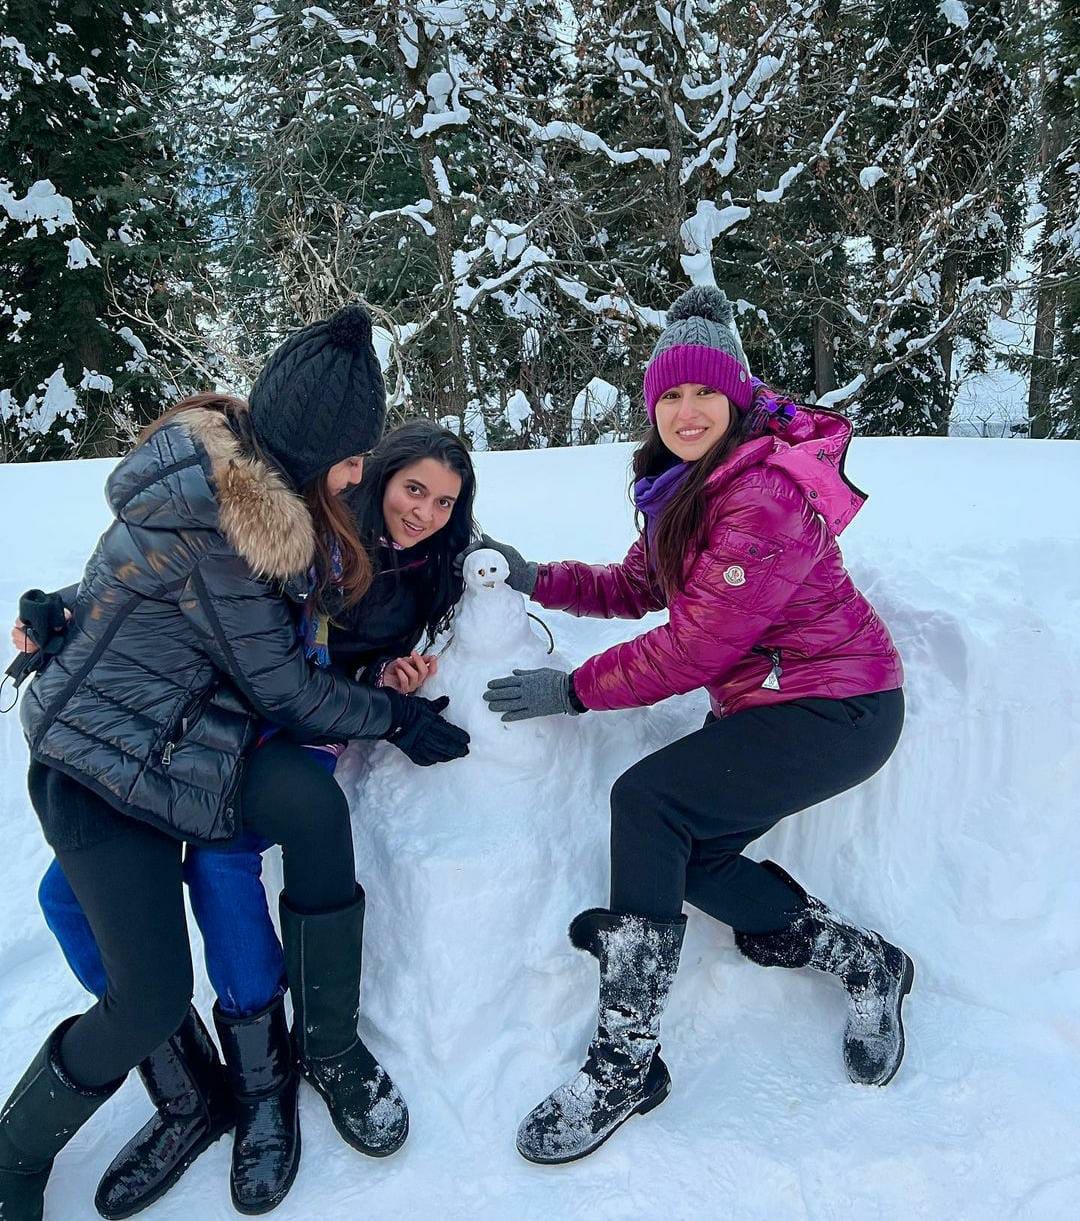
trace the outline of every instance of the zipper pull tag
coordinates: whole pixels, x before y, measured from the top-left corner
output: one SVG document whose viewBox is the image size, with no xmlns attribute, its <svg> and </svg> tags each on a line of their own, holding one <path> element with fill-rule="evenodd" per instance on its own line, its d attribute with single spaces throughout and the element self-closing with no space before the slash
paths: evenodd
<svg viewBox="0 0 1080 1221">
<path fill-rule="evenodd" d="M 168 767 L 171 765 L 171 761 L 174 748 L 174 743 L 170 741 L 166 743 L 166 744 L 162 753 L 161 762 L 164 767 Z"/>
<path fill-rule="evenodd" d="M 782 674 L 781 660 L 779 651 L 773 650 L 769 652 L 772 665 L 770 672 L 761 685 L 761 688 L 773 691 L 781 691 L 780 679 Z"/>
</svg>

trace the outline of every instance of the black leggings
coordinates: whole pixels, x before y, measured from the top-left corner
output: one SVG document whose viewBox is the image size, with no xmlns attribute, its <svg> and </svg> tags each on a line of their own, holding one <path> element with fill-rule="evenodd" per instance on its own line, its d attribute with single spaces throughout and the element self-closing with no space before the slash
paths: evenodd
<svg viewBox="0 0 1080 1221">
<path fill-rule="evenodd" d="M 773 873 L 740 853 L 780 820 L 854 787 L 874 774 L 889 758 L 900 736 L 904 718 L 904 694 L 899 690 L 846 699 L 807 699 L 744 711 L 720 720 L 710 717 L 702 728 L 638 762 L 615 781 L 611 796 L 611 909 L 664 920 L 676 917 L 685 901 L 741 931 L 763 933 L 786 927 L 802 905 L 795 893 Z"/>
<path fill-rule="evenodd" d="M 107 982 L 106 995 L 67 1030 L 59 1052 L 74 1081 L 88 1087 L 99 1087 L 123 1075 L 174 1033 L 186 1015 L 193 989 L 192 963 L 183 900 L 180 842 L 134 819 L 126 821 L 121 833 L 92 846 L 56 853 L 63 871 L 87 917 L 103 958 Z M 309 752 L 283 738 L 275 738 L 253 753 L 247 762 L 241 800 L 244 830 L 282 845 L 285 891 L 292 906 L 303 913 L 345 907 L 355 896 L 354 860 L 347 799 L 335 780 Z M 100 800 L 82 788 L 80 799 Z"/>
</svg>

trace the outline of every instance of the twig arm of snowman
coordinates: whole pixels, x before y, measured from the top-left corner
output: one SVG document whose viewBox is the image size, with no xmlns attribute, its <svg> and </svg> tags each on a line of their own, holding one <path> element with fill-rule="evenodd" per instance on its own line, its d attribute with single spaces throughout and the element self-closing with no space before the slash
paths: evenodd
<svg viewBox="0 0 1080 1221">
<path fill-rule="evenodd" d="M 511 675 L 489 681 L 483 698 L 491 711 L 501 716 L 501 721 L 510 722 L 558 714 L 578 715 L 588 710 L 577 697 L 573 687 L 573 674 L 552 668 L 543 668 L 532 670 L 515 669 Z"/>
</svg>

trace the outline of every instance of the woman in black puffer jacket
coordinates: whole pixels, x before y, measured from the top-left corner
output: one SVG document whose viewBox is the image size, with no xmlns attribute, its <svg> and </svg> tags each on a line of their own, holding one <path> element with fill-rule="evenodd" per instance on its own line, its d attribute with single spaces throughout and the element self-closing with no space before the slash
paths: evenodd
<svg viewBox="0 0 1080 1221">
<path fill-rule="evenodd" d="M 300 1067 L 328 1102 L 336 1126 L 367 1152 L 391 1153 L 407 1134 L 407 1112 L 396 1088 L 356 1034 L 364 898 L 355 881 L 347 802 L 331 776 L 298 744 L 310 739 L 388 738 L 421 765 L 458 757 L 467 751 L 467 734 L 440 718 L 441 704 L 372 688 L 310 664 L 298 634 L 299 608 L 335 584 L 354 602 L 370 583 L 370 565 L 348 514 L 334 498 L 361 477 L 363 456 L 381 433 L 385 402 L 367 311 L 352 307 L 293 335 L 271 358 L 252 391 L 250 404 L 208 395 L 181 404 L 154 426 L 109 478 L 107 492 L 116 520 L 102 537 L 83 574 L 65 647 L 35 678 L 21 710 L 31 754 L 31 795 L 45 833 L 90 923 L 107 969 L 107 995 L 85 1014 L 65 1020 L 49 1037 L 0 1114 L 0 1215 L 18 1221 L 38 1220 L 54 1156 L 136 1065 L 180 1026 L 188 1012 L 193 978 L 180 883 L 182 842 L 216 842 L 246 831 L 283 846 L 282 924 Z M 268 722 L 288 731 L 252 753 L 258 727 Z"/>
</svg>

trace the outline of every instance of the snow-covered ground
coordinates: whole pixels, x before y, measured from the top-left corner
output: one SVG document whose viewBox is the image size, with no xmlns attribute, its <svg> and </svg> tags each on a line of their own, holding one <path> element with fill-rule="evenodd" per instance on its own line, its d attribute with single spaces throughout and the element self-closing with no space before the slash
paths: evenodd
<svg viewBox="0 0 1080 1221">
<path fill-rule="evenodd" d="M 908 665 L 909 726 L 889 767 L 860 790 L 782 825 L 755 848 L 778 858 L 814 892 L 900 941 L 917 961 L 904 1069 L 885 1091 L 848 1084 L 839 1052 L 845 997 L 830 981 L 810 973 L 759 969 L 737 956 L 729 931 L 694 912 L 663 1038 L 676 1089 L 661 1109 L 631 1123 L 595 1156 L 566 1168 L 536 1168 L 519 1159 L 512 1142 L 519 1117 L 578 1065 L 592 1027 L 596 966 L 566 943 L 564 926 L 580 908 L 605 901 L 606 792 L 614 777 L 639 755 L 697 726 L 705 709 L 699 697 L 554 725 L 547 768 L 509 732 L 466 761 L 421 773 L 383 747 L 349 752 L 341 774 L 354 799 L 360 875 L 369 892 L 364 1030 L 409 1100 L 414 1131 L 402 1152 L 382 1163 L 363 1158 L 336 1140 L 320 1101 L 304 1087 L 304 1164 L 279 1218 L 599 1219 L 690 1218 L 1064 1218 L 1075 1216 L 1080 1189 L 1080 745 L 1080 638 L 1072 626 L 1080 595 L 1080 446 L 1071 443 L 881 439 L 856 441 L 848 471 L 873 497 L 843 541 L 851 570 L 889 621 Z M 0 1093 L 5 1094 L 49 1028 L 85 1002 L 35 908 L 35 886 L 49 858 L 23 791 L 24 749 L 14 713 L 0 720 L 2 862 L 0 866 Z M 617 558 L 633 531 L 625 487 L 626 446 L 479 455 L 482 524 L 535 558 Z M 19 591 L 73 580 L 107 518 L 101 494 L 105 462 L 0 467 L 5 543 L 0 602 L 12 614 Z M 90 1220 L 96 1176 L 147 1114 L 147 1101 L 134 1078 L 59 1157 L 46 1214 L 61 1221 Z M 149 1214 L 152 1218 L 229 1218 L 227 1141 L 219 1142 Z M 580 621 L 543 611 L 561 654 L 573 661 L 638 629 L 633 624 Z"/>
</svg>

